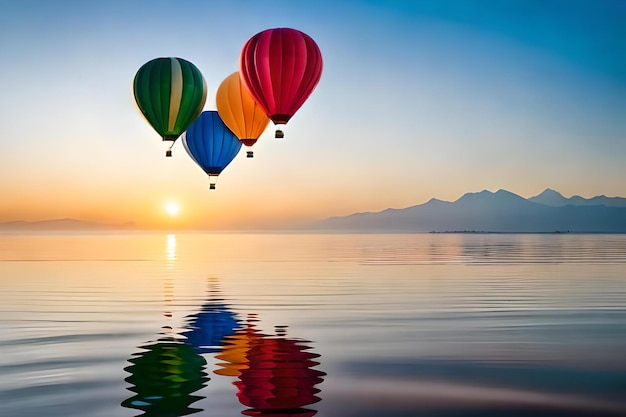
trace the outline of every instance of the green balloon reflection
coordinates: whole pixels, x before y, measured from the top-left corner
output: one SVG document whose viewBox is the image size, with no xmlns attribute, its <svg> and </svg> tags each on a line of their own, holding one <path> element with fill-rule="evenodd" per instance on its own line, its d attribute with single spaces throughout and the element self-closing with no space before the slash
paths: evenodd
<svg viewBox="0 0 626 417">
<path fill-rule="evenodd" d="M 145 413 L 140 416 L 161 417 L 177 417 L 196 413 L 203 410 L 190 407 L 193 403 L 204 397 L 191 395 L 204 387 L 209 379 L 205 370 L 206 360 L 191 346 L 173 341 L 160 341 L 140 347 L 146 350 L 137 354 L 129 361 L 133 364 L 124 369 L 131 374 L 124 380 L 133 385 L 129 390 L 135 392 L 134 396 L 122 402 L 121 406 L 141 410 Z"/>
</svg>

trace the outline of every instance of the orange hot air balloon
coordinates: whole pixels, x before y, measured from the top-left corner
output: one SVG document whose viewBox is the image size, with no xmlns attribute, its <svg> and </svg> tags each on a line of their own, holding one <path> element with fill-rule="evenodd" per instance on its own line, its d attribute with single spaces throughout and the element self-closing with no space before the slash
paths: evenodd
<svg viewBox="0 0 626 417">
<path fill-rule="evenodd" d="M 265 113 L 242 83 L 238 72 L 234 72 L 225 79 L 218 88 L 216 95 L 216 103 L 218 113 L 222 120 L 244 145 L 249 147 L 256 143 L 259 137 L 266 128 L 270 120 Z M 253 151 L 247 151 L 247 157 L 253 157 Z"/>
</svg>

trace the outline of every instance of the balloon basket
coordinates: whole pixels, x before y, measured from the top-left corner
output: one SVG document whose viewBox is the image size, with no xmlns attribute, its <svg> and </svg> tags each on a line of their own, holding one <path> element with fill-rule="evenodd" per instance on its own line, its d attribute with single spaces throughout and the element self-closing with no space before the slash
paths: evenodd
<svg viewBox="0 0 626 417">
<path fill-rule="evenodd" d="M 216 188 L 215 184 L 210 184 L 209 187 L 209 189 L 214 190 Z"/>
<path fill-rule="evenodd" d="M 253 155 L 253 151 L 246 151 L 246 154 L 247 158 L 253 158 L 254 154 Z"/>
<path fill-rule="evenodd" d="M 172 151 L 168 149 L 167 151 L 166 149 L 166 157 L 171 157 L 172 155 Z"/>
<path fill-rule="evenodd" d="M 284 132 L 282 130 L 278 129 L 277 129 L 275 133 L 275 137 L 276 139 L 280 139 L 284 138 Z"/>
</svg>

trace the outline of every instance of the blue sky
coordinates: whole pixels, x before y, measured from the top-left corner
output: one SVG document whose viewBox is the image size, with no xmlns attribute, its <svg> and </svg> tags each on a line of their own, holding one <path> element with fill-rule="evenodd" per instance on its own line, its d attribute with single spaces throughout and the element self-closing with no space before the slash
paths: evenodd
<svg viewBox="0 0 626 417">
<path fill-rule="evenodd" d="M 187 225 L 236 227 L 405 207 L 435 198 L 454 200 L 466 192 L 506 189 L 529 198 L 549 186 L 567 195 L 626 195 L 626 24 L 626 2 L 620 1 L 310 1 L 117 1 L 97 2 L 24 0 L 0 9 L 0 52 L 5 59 L 0 69 L 0 129 L 4 158 L 0 175 L 11 180 L 1 183 L 0 221 L 72 217 L 110 221 L 157 222 L 166 200 L 177 200 Z M 178 56 L 196 63 L 207 80 L 209 95 L 205 109 L 215 109 L 215 92 L 221 81 L 236 69 L 241 46 L 251 36 L 266 28 L 287 26 L 302 30 L 316 39 L 324 57 L 324 74 L 315 92 L 287 125 L 285 140 L 276 141 L 271 125 L 256 145 L 253 161 L 239 155 L 221 176 L 216 192 L 207 191 L 206 178 L 177 142 L 172 159 L 163 158 L 164 146 L 134 107 L 131 89 L 132 78 L 142 64 L 157 56 Z"/>
</svg>

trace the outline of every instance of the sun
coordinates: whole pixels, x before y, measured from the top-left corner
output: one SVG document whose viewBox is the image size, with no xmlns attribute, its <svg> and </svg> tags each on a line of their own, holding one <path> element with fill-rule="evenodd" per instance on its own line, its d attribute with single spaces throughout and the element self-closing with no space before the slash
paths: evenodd
<svg viewBox="0 0 626 417">
<path fill-rule="evenodd" d="M 170 202 L 165 206 L 165 210 L 169 216 L 177 216 L 180 210 L 179 211 L 179 206 L 175 203 L 174 202 Z"/>
</svg>

